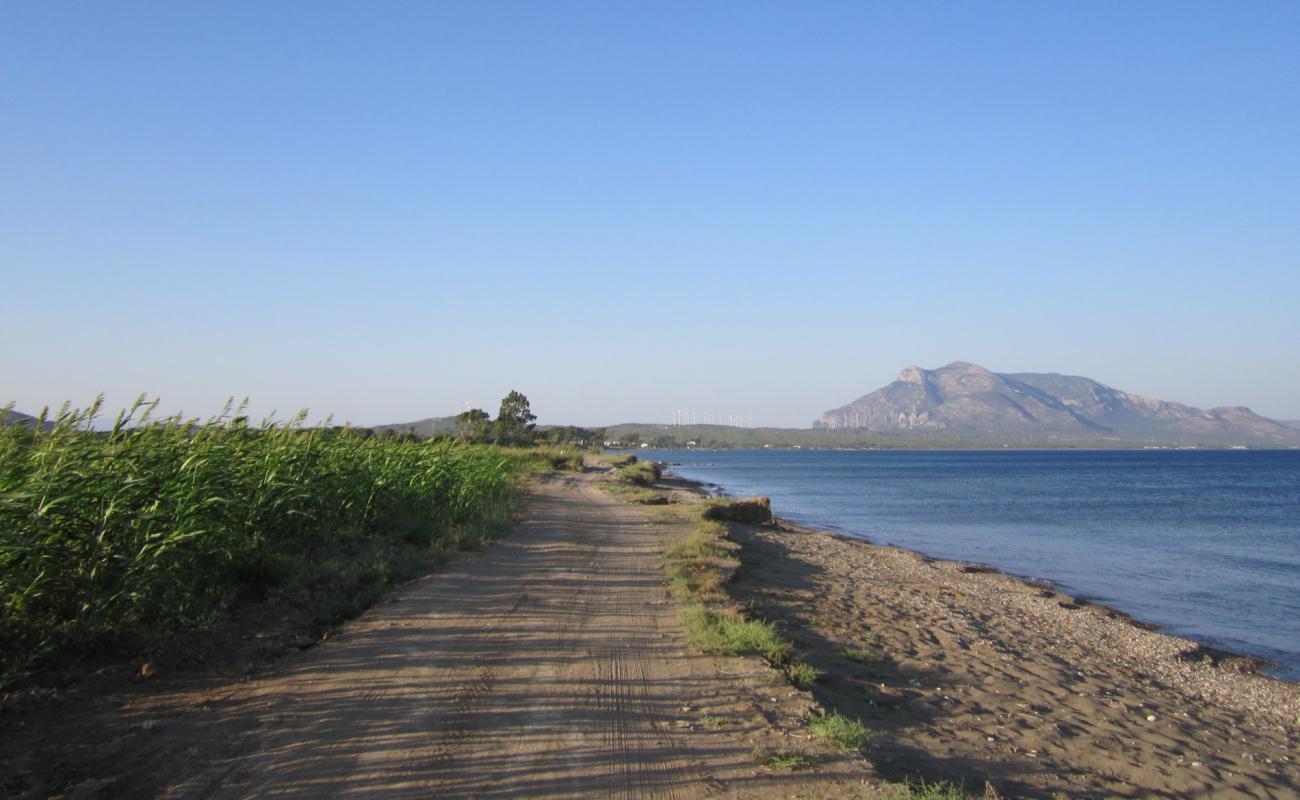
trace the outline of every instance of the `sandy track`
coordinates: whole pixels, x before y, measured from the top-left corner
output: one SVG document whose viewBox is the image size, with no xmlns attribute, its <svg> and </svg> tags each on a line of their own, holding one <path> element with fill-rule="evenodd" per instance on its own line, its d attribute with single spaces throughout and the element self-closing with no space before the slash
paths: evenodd
<svg viewBox="0 0 1300 800">
<path fill-rule="evenodd" d="M 756 660 L 698 656 L 687 651 L 674 605 L 662 584 L 658 555 L 671 527 L 649 523 L 644 509 L 628 506 L 595 489 L 591 474 L 548 479 L 539 486 L 520 530 L 487 551 L 420 581 L 349 625 L 340 635 L 253 681 L 139 698 L 122 711 L 125 720 L 153 720 L 157 752 L 142 760 L 135 754 L 132 781 L 115 783 L 116 791 L 194 798 L 291 797 L 667 797 L 847 796 L 868 773 L 862 761 L 828 753 L 816 773 L 783 773 L 754 765 L 753 748 L 817 750 L 801 723 L 812 705 Z"/>
</svg>

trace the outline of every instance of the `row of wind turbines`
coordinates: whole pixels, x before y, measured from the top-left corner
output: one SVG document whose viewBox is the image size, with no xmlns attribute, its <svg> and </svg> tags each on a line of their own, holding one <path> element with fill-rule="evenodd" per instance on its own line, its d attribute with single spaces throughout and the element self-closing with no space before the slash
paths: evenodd
<svg viewBox="0 0 1300 800">
<path fill-rule="evenodd" d="M 673 426 L 702 424 L 709 425 L 724 425 L 734 427 L 748 428 L 753 426 L 752 417 L 732 412 L 723 412 L 710 409 L 706 409 L 697 414 L 697 410 L 692 408 L 672 410 Z"/>
</svg>

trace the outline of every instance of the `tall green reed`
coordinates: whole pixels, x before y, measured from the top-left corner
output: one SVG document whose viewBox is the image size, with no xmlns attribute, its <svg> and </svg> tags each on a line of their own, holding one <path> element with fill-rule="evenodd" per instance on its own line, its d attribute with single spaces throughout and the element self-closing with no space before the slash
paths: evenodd
<svg viewBox="0 0 1300 800">
<path fill-rule="evenodd" d="M 0 680 L 26 671 L 59 654 L 138 644 L 182 626 L 212 621 L 244 595 L 274 585 L 292 565 L 356 547 L 369 540 L 390 540 L 430 547 L 454 547 L 467 532 L 504 524 L 510 512 L 515 477 L 531 458 L 490 447 L 378 437 L 347 428 L 306 428 L 304 412 L 287 421 L 250 424 L 243 407 L 229 402 L 221 414 L 204 421 L 178 416 L 155 420 L 156 404 L 141 398 L 118 415 L 111 429 L 95 430 L 103 398 L 83 410 L 66 405 L 52 416 L 45 410 L 35 426 L 0 425 Z"/>
</svg>

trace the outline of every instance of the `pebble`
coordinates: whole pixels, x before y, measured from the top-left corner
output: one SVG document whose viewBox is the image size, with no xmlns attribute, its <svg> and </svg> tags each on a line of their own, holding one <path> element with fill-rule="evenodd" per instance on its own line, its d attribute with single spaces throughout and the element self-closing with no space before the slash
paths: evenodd
<svg viewBox="0 0 1300 800">
<path fill-rule="evenodd" d="M 1145 719 L 1149 722 L 1153 722 L 1157 719 L 1155 715 L 1148 715 Z"/>
</svg>

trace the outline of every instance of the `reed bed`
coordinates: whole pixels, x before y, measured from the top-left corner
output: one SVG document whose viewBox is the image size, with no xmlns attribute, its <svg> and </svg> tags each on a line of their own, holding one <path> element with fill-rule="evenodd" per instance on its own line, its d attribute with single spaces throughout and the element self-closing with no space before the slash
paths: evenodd
<svg viewBox="0 0 1300 800">
<path fill-rule="evenodd" d="M 85 410 L 64 407 L 46 426 L 0 425 L 0 684 L 59 656 L 138 646 L 183 626 L 208 624 L 245 597 L 260 595 L 312 562 L 360 551 L 365 543 L 383 539 L 421 548 L 454 548 L 509 520 L 517 475 L 548 464 L 548 458 L 490 447 L 376 436 L 348 428 L 304 428 L 305 412 L 288 421 L 252 424 L 232 405 L 210 420 L 151 417 L 156 405 L 141 401 L 119 414 L 110 430 L 95 430 L 103 399 Z"/>
</svg>

